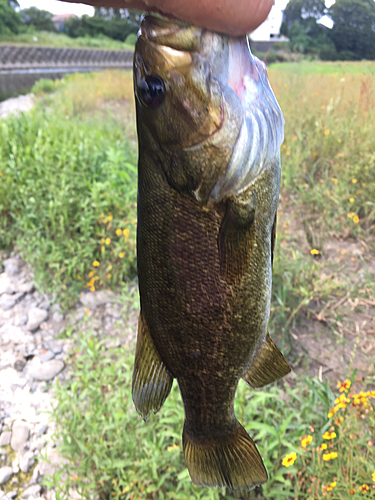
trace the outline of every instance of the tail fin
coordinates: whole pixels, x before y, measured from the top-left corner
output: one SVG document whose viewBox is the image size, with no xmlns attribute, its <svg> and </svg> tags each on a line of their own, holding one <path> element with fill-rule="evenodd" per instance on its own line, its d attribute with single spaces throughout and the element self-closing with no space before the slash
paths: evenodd
<svg viewBox="0 0 375 500">
<path fill-rule="evenodd" d="M 253 441 L 242 426 L 237 422 L 237 429 L 235 434 L 227 438 L 221 439 L 204 439 L 190 438 L 184 426 L 183 437 L 183 447 L 185 458 L 193 484 L 200 486 L 226 486 L 235 490 L 249 490 L 268 481 L 267 472 L 260 455 Z"/>
</svg>

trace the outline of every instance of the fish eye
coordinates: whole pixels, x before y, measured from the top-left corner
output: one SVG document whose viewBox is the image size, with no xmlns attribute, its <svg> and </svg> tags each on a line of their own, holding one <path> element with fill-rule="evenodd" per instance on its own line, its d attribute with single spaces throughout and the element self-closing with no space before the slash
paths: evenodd
<svg viewBox="0 0 375 500">
<path fill-rule="evenodd" d="M 165 88 L 163 80 L 157 75 L 151 74 L 153 75 L 147 75 L 143 77 L 138 86 L 140 92 L 138 92 L 141 103 L 148 107 L 155 108 L 161 105 L 164 99 L 165 95 Z"/>
</svg>

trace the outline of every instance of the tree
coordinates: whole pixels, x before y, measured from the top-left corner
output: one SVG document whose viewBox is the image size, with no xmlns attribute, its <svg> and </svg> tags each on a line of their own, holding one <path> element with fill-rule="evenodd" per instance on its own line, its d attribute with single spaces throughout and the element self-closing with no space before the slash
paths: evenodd
<svg viewBox="0 0 375 500">
<path fill-rule="evenodd" d="M 283 13 L 284 17 L 283 24 L 281 28 L 282 34 L 289 36 L 288 32 L 296 21 L 297 22 L 305 27 L 306 31 L 309 31 L 309 27 L 316 25 L 318 20 L 325 14 L 326 10 L 324 0 L 290 0 L 287 5 Z"/>
<path fill-rule="evenodd" d="M 34 26 L 37 30 L 50 31 L 56 31 L 56 29 L 52 19 L 53 19 L 53 14 L 45 10 L 40 10 L 35 7 L 29 7 L 31 8 L 24 9 L 20 11 L 21 19 L 24 24 L 28 26 Z"/>
<path fill-rule="evenodd" d="M 330 36 L 335 45 L 337 51 L 342 59 L 375 59 L 375 2 L 372 0 L 338 0 L 330 7 L 329 13 L 334 23 Z"/>
<path fill-rule="evenodd" d="M 13 33 L 18 34 L 21 24 L 21 20 L 20 15 L 13 9 L 18 6 L 18 2 L 13 0 L 0 0 L 0 34 L 4 34 Z"/>
</svg>

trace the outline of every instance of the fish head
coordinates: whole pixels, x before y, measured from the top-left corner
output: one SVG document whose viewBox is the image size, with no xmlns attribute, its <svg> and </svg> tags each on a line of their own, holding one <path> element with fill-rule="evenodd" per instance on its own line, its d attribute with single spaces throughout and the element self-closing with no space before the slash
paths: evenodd
<svg viewBox="0 0 375 500">
<path fill-rule="evenodd" d="M 281 112 L 267 80 L 265 65 L 251 54 L 246 37 L 231 37 L 149 15 L 141 23 L 136 45 L 134 60 L 134 85 L 136 100 L 138 132 L 140 155 L 148 150 L 161 166 L 171 186 L 180 191 L 185 191 L 201 203 L 217 202 L 246 188 L 270 159 L 278 154 L 283 137 L 283 120 Z"/>
</svg>

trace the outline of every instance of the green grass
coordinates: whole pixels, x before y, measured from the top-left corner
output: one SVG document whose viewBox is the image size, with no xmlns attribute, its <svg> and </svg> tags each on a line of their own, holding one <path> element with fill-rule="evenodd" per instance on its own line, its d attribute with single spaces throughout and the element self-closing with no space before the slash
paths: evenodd
<svg viewBox="0 0 375 500">
<path fill-rule="evenodd" d="M 159 413 L 150 417 L 146 424 L 136 412 L 131 399 L 131 378 L 134 356 L 126 347 L 109 352 L 91 334 L 80 337 L 72 356 L 70 365 L 74 375 L 65 386 L 57 385 L 56 395 L 58 403 L 51 414 L 57 423 L 55 438 L 61 442 L 60 450 L 67 461 L 62 470 L 46 481 L 47 485 L 57 488 L 57 500 L 68 499 L 70 487 L 77 489 L 84 499 L 90 499 L 95 492 L 101 499 L 125 500 L 148 499 L 213 500 L 263 498 L 310 499 L 322 499 L 322 486 L 337 480 L 335 500 L 349 498 L 347 489 L 370 483 L 375 461 L 374 448 L 365 447 L 371 436 L 371 428 L 375 423 L 372 399 L 368 397 L 363 405 L 359 402 L 355 408 L 349 407 L 337 411 L 331 419 L 326 416 L 335 404 L 335 397 L 328 385 L 317 380 L 293 378 L 259 391 L 250 390 L 242 381 L 239 385 L 235 403 L 236 415 L 256 442 L 269 474 L 269 483 L 250 494 L 237 494 L 225 489 L 198 488 L 191 483 L 183 458 L 181 439 L 184 412 L 181 398 L 176 383 Z M 316 448 L 323 443 L 328 443 L 328 451 L 338 453 L 337 459 L 325 462 L 322 458 L 324 452 Z M 287 468 L 282 463 L 285 456 L 292 452 L 296 453 L 296 461 Z M 332 430 L 336 432 L 336 438 L 329 440 L 323 438 L 324 433 Z M 304 448 L 301 439 L 311 435 L 311 443 Z M 340 416 L 344 416 L 341 422 L 333 423 Z M 345 469 L 351 463 L 351 471 Z"/>
<path fill-rule="evenodd" d="M 296 75 L 311 75 L 315 74 L 324 75 L 364 74 L 375 74 L 375 62 L 371 61 L 353 62 L 341 62 L 303 61 L 302 60 L 295 63 L 291 62 L 285 63 L 274 63 L 271 67 L 271 71 L 280 71 L 284 73 Z"/>
<path fill-rule="evenodd" d="M 74 38 L 72 38 L 62 33 L 56 33 L 45 31 L 35 31 L 31 30 L 27 32 L 18 35 L 12 34 L 4 34 L 0 35 L 0 45 L 7 45 L 11 44 L 56 47 L 79 48 L 107 49 L 114 50 L 134 50 L 134 44 L 131 44 L 112 39 L 104 35 L 93 38 L 89 36 Z M 34 42 L 34 37 L 37 37 L 37 42 Z"/>
<path fill-rule="evenodd" d="M 38 283 L 61 296 L 66 304 L 76 301 L 79 290 L 87 285 L 90 289 L 120 285 L 124 279 L 135 276 L 136 172 L 136 152 L 134 143 L 126 137 L 126 128 L 113 113 L 94 110 L 99 101 L 111 103 L 111 90 L 117 87 L 119 79 L 123 84 L 121 90 L 116 90 L 117 96 L 122 92 L 124 110 L 131 85 L 131 76 L 125 72 L 114 72 L 108 77 L 96 94 L 96 75 L 76 78 L 78 82 L 91 80 L 94 95 L 86 92 L 81 100 L 71 91 L 72 78 L 55 83 L 57 90 L 53 97 L 46 95 L 41 105 L 29 114 L 0 121 L 0 215 L 0 247 L 9 249 L 17 244 L 23 256 L 34 266 Z"/>
</svg>

